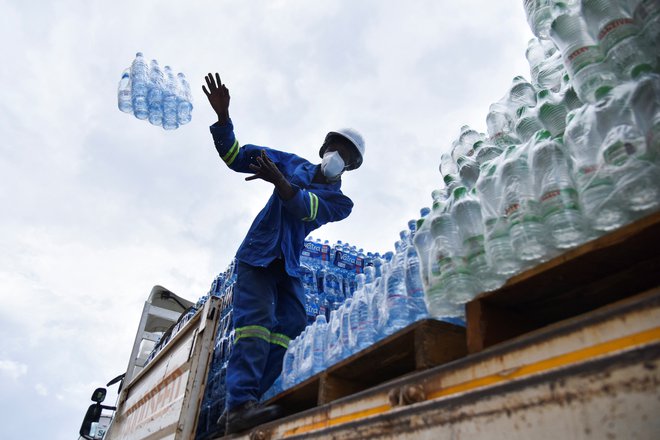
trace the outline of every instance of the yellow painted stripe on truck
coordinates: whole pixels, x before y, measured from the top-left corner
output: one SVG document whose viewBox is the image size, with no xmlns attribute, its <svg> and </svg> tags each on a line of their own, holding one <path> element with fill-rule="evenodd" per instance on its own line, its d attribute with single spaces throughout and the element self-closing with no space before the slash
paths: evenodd
<svg viewBox="0 0 660 440">
<path fill-rule="evenodd" d="M 506 370 L 502 372 L 468 381 L 452 386 L 428 393 L 426 401 L 460 393 L 511 380 L 524 378 L 531 375 L 556 369 L 604 355 L 637 347 L 646 344 L 660 341 L 660 326 L 655 328 L 605 342 L 533 363 Z M 294 428 L 283 433 L 285 437 L 301 434 L 358 420 L 366 417 L 383 413 L 392 409 L 392 405 L 383 405 L 356 412 L 319 422 Z"/>
</svg>

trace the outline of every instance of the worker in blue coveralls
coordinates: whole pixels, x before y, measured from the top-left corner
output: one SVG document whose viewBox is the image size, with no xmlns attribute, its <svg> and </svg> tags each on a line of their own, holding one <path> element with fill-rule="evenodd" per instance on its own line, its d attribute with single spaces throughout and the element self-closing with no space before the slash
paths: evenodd
<svg viewBox="0 0 660 440">
<path fill-rule="evenodd" d="M 218 423 L 226 423 L 226 434 L 239 432 L 283 416 L 283 409 L 275 405 L 261 406 L 258 402 L 262 394 L 269 389 L 281 372 L 283 356 L 290 341 L 302 332 L 307 320 L 304 305 L 304 291 L 299 275 L 299 258 L 306 236 L 324 224 L 345 219 L 351 212 L 354 203 L 341 192 L 341 176 L 344 171 L 356 169 L 362 164 L 365 147 L 363 137 L 353 129 L 344 129 L 328 133 L 320 149 L 321 164 L 314 164 L 296 155 L 264 147 L 246 144 L 241 146 L 235 136 L 229 113 L 230 96 L 226 85 L 222 84 L 219 74 L 205 76 L 206 86 L 201 86 L 219 120 L 210 127 L 216 148 L 221 158 L 230 169 L 244 173 L 253 173 L 244 180 L 262 179 L 274 185 L 274 191 L 263 210 L 258 214 L 237 252 L 237 279 L 233 296 L 235 342 L 228 364 L 226 381 L 227 395 L 225 412 Z"/>
</svg>

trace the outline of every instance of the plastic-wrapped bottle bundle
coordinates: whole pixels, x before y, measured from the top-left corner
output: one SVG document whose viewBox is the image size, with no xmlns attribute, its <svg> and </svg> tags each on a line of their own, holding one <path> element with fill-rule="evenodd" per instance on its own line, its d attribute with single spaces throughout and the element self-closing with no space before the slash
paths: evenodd
<svg viewBox="0 0 660 440">
<path fill-rule="evenodd" d="M 553 41 L 561 51 L 565 66 L 572 80 L 575 90 L 581 101 L 586 102 L 594 102 L 601 97 L 616 84 L 617 80 L 609 65 L 601 48 L 589 32 L 583 17 L 577 13 L 567 13 L 557 16 L 552 23 L 550 34 Z"/>
<path fill-rule="evenodd" d="M 536 134 L 530 153 L 530 166 L 532 173 L 535 194 L 540 206 L 540 211 L 546 228 L 552 240 L 552 244 L 555 248 L 564 249 L 570 248 L 582 243 L 587 239 L 586 225 L 580 209 L 577 191 L 569 170 L 569 164 L 564 152 L 563 146 L 558 140 L 552 139 L 550 132 L 543 130 Z"/>
<path fill-rule="evenodd" d="M 538 94 L 538 116 L 545 129 L 554 137 L 561 136 L 564 132 L 568 110 L 566 103 L 561 99 L 562 97 L 557 93 L 553 93 L 549 90 L 541 90 Z"/>
<path fill-rule="evenodd" d="M 123 73 L 118 88 L 118 106 L 121 111 L 128 113 L 133 113 L 136 118 L 144 120 L 148 119 L 151 124 L 171 130 L 191 121 L 192 113 L 192 96 L 189 85 L 183 73 L 174 74 L 167 65 L 162 70 L 155 59 L 148 64 L 142 53 L 138 52 L 129 69 Z"/>
<path fill-rule="evenodd" d="M 609 231 L 617 228 L 627 221 L 627 216 L 619 201 L 615 198 L 614 183 L 610 174 L 599 164 L 598 151 L 603 139 L 596 126 L 596 110 L 594 105 L 589 104 L 571 112 L 567 116 L 567 125 L 564 136 L 564 142 L 570 154 L 573 165 L 573 170 L 582 208 L 592 228 L 598 231 Z"/>
<path fill-rule="evenodd" d="M 545 238 L 544 226 L 540 216 L 539 207 L 533 192 L 532 180 L 528 162 L 528 154 L 529 143 L 518 146 L 511 146 L 506 152 L 499 170 L 500 178 L 500 186 L 503 196 L 500 211 L 507 219 L 510 230 L 511 241 L 515 252 L 525 265 L 530 265 L 541 261 L 547 254 L 547 246 Z"/>
<path fill-rule="evenodd" d="M 513 249 L 510 236 L 510 231 L 507 219 L 501 209 L 503 192 L 500 186 L 498 167 L 501 161 L 497 158 L 483 165 L 476 187 L 481 203 L 482 216 L 484 224 L 485 248 L 487 258 L 494 272 L 502 277 L 507 277 L 519 271 L 521 265 Z"/>
<path fill-rule="evenodd" d="M 428 317 L 428 310 L 425 300 L 424 289 L 424 285 L 422 280 L 420 258 L 416 248 L 413 243 L 418 231 L 416 231 L 416 222 L 412 219 L 409 223 L 409 228 L 411 232 L 406 248 L 404 261 L 405 269 L 405 284 L 409 300 L 410 310 L 410 320 L 413 322 Z"/>
<path fill-rule="evenodd" d="M 652 71 L 655 60 L 651 49 L 640 35 L 640 28 L 632 17 L 626 13 L 618 0 L 581 0 L 582 11 L 591 34 L 596 37 L 602 51 L 605 55 L 607 61 L 620 79 L 636 78 L 643 73 Z"/>
<path fill-rule="evenodd" d="M 475 280 L 476 292 L 494 290 L 502 284 L 502 279 L 496 276 L 491 269 L 486 256 L 484 242 L 484 224 L 482 216 L 480 203 L 475 191 L 468 192 L 466 188 L 460 187 L 454 191 L 455 201 L 452 210 L 452 216 L 454 223 L 458 225 L 459 245 L 462 249 L 461 253 L 466 259 L 467 267 Z"/>
<path fill-rule="evenodd" d="M 432 250 L 430 286 L 426 294 L 429 313 L 436 318 L 460 318 L 465 314 L 461 306 L 475 295 L 477 289 L 474 279 L 470 273 L 465 260 L 459 253 L 458 239 L 458 230 L 454 221 L 447 203 L 438 200 L 434 204 L 432 214 L 431 229 L 434 239 L 434 244 Z"/>
<path fill-rule="evenodd" d="M 568 0 L 564 2 L 559 2 L 555 0 L 524 0 L 524 6 L 529 26 L 533 33 L 540 39 L 547 39 L 549 34 L 551 24 L 554 18 L 559 14 L 567 11 L 574 7 L 578 0 Z"/>
<path fill-rule="evenodd" d="M 508 93 L 498 101 L 490 105 L 486 120 L 488 134 L 491 142 L 503 149 L 511 145 L 518 144 L 519 142 L 515 135 L 515 114 L 517 109 L 514 107 L 509 98 L 509 93 Z"/>
<path fill-rule="evenodd" d="M 657 53 L 657 48 L 660 47 L 660 3 L 656 0 L 639 0 L 632 10 L 632 16 L 641 28 L 641 36 L 645 39 L 647 44 L 652 48 L 656 48 L 656 66 L 660 61 L 660 54 Z"/>
<path fill-rule="evenodd" d="M 628 82 L 621 85 L 612 90 L 610 94 L 596 105 L 596 118 L 597 128 L 602 139 L 601 150 L 599 156 L 603 170 L 611 176 L 615 186 L 615 197 L 632 212 L 631 216 L 635 217 L 656 208 L 660 200 L 660 192 L 658 186 L 660 181 L 657 163 L 654 162 L 653 153 L 647 146 L 647 141 L 642 127 L 637 122 L 630 100 L 635 90 L 635 82 Z"/>
<path fill-rule="evenodd" d="M 557 91 L 561 86 L 561 81 L 565 70 L 560 52 L 551 40 L 541 40 L 534 38 L 528 42 L 528 47 L 526 53 L 526 57 L 530 66 L 530 72 L 532 83 L 536 88 Z"/>
</svg>

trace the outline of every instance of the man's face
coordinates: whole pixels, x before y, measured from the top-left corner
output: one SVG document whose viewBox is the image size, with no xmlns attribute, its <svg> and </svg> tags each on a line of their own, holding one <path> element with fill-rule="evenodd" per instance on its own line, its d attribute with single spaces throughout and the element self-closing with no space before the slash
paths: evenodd
<svg viewBox="0 0 660 440">
<path fill-rule="evenodd" d="M 354 148 L 348 144 L 348 141 L 344 142 L 340 140 L 334 140 L 334 139 L 328 142 L 326 152 L 337 151 L 344 161 L 346 167 L 350 166 L 354 163 L 355 159 L 354 154 Z"/>
</svg>

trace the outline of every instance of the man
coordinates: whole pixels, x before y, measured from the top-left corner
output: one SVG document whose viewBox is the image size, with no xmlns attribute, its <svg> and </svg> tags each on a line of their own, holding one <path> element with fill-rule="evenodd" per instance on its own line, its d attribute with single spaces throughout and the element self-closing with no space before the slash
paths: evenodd
<svg viewBox="0 0 660 440">
<path fill-rule="evenodd" d="M 244 180 L 262 179 L 274 185 L 274 191 L 263 210 L 258 214 L 237 253 L 237 281 L 233 295 L 235 342 L 228 364 L 226 382 L 227 390 L 226 409 L 220 422 L 226 419 L 226 434 L 242 431 L 282 416 L 281 408 L 274 406 L 261 406 L 257 403 L 262 394 L 267 391 L 281 372 L 283 356 L 290 340 L 296 337 L 305 328 L 304 290 L 298 275 L 299 259 L 305 237 L 325 223 L 342 220 L 350 214 L 354 203 L 340 191 L 343 171 L 357 169 L 362 163 L 365 145 L 362 137 L 354 130 L 346 129 L 328 133 L 319 153 L 322 158 L 322 164 L 315 165 L 296 155 L 253 145 L 240 146 L 235 137 L 228 109 L 230 100 L 229 92 L 216 72 L 215 78 L 210 73 L 205 78 L 207 87 L 201 86 L 219 119 L 210 128 L 218 154 L 229 168 L 237 172 L 254 173 Z"/>
</svg>

